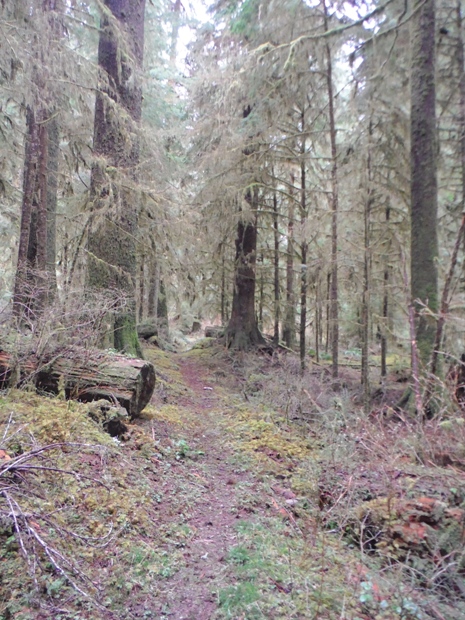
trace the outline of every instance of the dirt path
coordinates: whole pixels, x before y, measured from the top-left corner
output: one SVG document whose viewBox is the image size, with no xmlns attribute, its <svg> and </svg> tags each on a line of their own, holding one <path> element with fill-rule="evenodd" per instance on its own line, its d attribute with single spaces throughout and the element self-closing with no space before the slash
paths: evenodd
<svg viewBox="0 0 465 620">
<path fill-rule="evenodd" d="M 190 533 L 182 548 L 183 564 L 175 574 L 166 580 L 160 590 L 160 618 L 179 620 L 208 620 L 215 618 L 218 604 L 217 593 L 228 584 L 228 563 L 224 560 L 236 541 L 235 525 L 239 519 L 251 517 L 241 509 L 236 490 L 237 485 L 243 483 L 255 486 L 247 472 L 237 470 L 233 463 L 232 454 L 225 448 L 221 432 L 216 422 L 221 412 L 221 399 L 215 394 L 215 387 L 202 378 L 200 365 L 193 360 L 180 356 L 178 362 L 183 381 L 189 389 L 188 395 L 178 400 L 177 405 L 190 412 L 189 416 L 193 421 L 191 432 L 186 432 L 189 449 L 194 454 L 200 455 L 197 468 L 192 469 L 185 484 L 195 486 L 200 493 L 186 515 L 184 523 Z M 177 493 L 183 493 L 182 488 L 172 495 L 172 505 L 164 505 L 165 517 L 169 515 L 178 499 Z"/>
</svg>

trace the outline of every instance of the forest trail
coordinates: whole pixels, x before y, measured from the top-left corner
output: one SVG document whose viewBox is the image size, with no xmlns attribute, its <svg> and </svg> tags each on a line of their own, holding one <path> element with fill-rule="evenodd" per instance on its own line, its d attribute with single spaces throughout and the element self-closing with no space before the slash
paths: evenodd
<svg viewBox="0 0 465 620">
<path fill-rule="evenodd" d="M 148 348 L 145 357 L 156 365 L 158 382 L 152 405 L 155 416 L 142 424 L 149 424 L 161 456 L 152 484 L 160 499 L 152 518 L 157 528 L 156 540 L 148 543 L 164 561 L 164 567 L 153 582 L 150 607 L 158 620 L 287 620 L 351 618 L 353 614 L 341 617 L 341 602 L 359 608 L 357 597 L 361 577 L 357 556 L 341 539 L 320 527 L 317 489 L 315 485 L 319 450 L 318 437 L 305 425 L 291 422 L 280 401 L 270 408 L 260 391 L 260 377 L 270 369 L 271 359 L 266 357 L 252 357 L 255 373 L 244 369 L 240 356 L 231 357 L 224 347 L 210 346 L 176 354 Z M 278 396 L 282 391 L 278 383 L 274 386 Z M 138 617 L 134 606 L 131 611 Z"/>
<path fill-rule="evenodd" d="M 217 418 L 221 415 L 222 401 L 206 376 L 205 370 L 199 362 L 182 354 L 177 357 L 183 383 L 188 387 L 188 394 L 178 399 L 177 406 L 182 408 L 187 419 L 188 431 L 182 445 L 186 445 L 186 452 L 198 458 L 197 464 L 191 467 L 185 484 L 194 486 L 201 494 L 183 518 L 190 533 L 182 548 L 183 562 L 179 570 L 171 577 L 167 579 L 160 590 L 159 618 L 172 618 L 176 620 L 207 620 L 216 617 L 217 603 L 217 593 L 228 584 L 228 568 L 226 557 L 237 541 L 237 534 L 234 527 L 237 520 L 247 515 L 241 511 L 239 499 L 235 488 L 238 483 L 253 485 L 253 481 L 248 473 L 238 470 L 232 462 L 232 453 L 225 447 L 222 432 L 217 423 Z M 176 507 L 178 499 L 174 493 L 172 504 L 166 503 L 164 513 L 167 517 Z"/>
<path fill-rule="evenodd" d="M 150 422 L 162 454 L 158 475 L 154 482 L 160 496 L 156 517 L 159 551 L 166 559 L 166 571 L 156 583 L 155 606 L 157 620 L 238 620 L 273 619 L 336 618 L 332 611 L 323 609 L 322 588 L 326 581 L 334 579 L 339 590 L 342 566 L 348 562 L 337 541 L 324 542 L 318 538 L 308 499 L 296 496 L 297 492 L 309 494 L 303 462 L 313 454 L 306 430 L 290 429 L 281 412 L 269 410 L 259 398 L 248 395 L 240 360 L 233 360 L 221 346 L 173 354 L 150 348 L 145 356 L 155 364 L 159 380 L 153 404 L 156 415 Z"/>
</svg>

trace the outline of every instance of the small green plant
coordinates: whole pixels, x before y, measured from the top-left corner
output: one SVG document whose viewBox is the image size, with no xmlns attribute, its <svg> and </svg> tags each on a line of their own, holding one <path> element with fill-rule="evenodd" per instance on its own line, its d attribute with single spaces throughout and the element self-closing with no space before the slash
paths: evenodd
<svg viewBox="0 0 465 620">
<path fill-rule="evenodd" d="M 230 617 L 237 617 L 237 612 L 244 610 L 255 602 L 260 598 L 260 595 L 256 585 L 249 581 L 246 581 L 237 585 L 231 586 L 220 591 L 218 595 L 219 604 Z"/>
<path fill-rule="evenodd" d="M 175 455 L 176 460 L 182 460 L 186 458 L 190 458 L 195 460 L 198 457 L 204 455 L 204 452 L 200 450 L 195 450 L 191 449 L 189 445 L 185 439 L 179 439 L 175 444 L 176 448 Z"/>
<path fill-rule="evenodd" d="M 228 555 L 228 559 L 231 563 L 236 564 L 245 564 L 250 561 L 250 555 L 248 550 L 244 546 L 239 545 L 230 550 Z"/>
</svg>

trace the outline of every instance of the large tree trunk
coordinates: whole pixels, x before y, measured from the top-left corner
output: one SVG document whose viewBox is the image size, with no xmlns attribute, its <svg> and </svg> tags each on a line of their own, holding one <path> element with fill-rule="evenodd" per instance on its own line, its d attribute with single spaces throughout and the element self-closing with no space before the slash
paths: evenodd
<svg viewBox="0 0 465 620">
<path fill-rule="evenodd" d="M 168 309 L 168 304 L 167 293 L 164 279 L 160 275 L 159 286 L 159 290 L 157 298 L 157 324 L 164 335 L 167 337 L 169 332 Z"/>
<path fill-rule="evenodd" d="M 59 38 L 62 32 L 58 15 L 63 8 L 57 1 L 43 0 L 41 7 L 32 7 L 32 14 L 44 18 L 43 22 L 47 28 L 43 40 L 35 40 L 33 50 L 34 61 L 35 65 L 33 70 L 34 100 L 28 105 L 26 115 L 26 129 L 20 237 L 13 301 L 13 315 L 32 321 L 36 321 L 43 305 L 56 293 L 56 234 L 57 178 L 59 150 L 58 125 L 48 84 L 51 80 L 45 59 L 50 50 L 46 49 L 49 39 Z"/>
<path fill-rule="evenodd" d="M 457 66 L 459 73 L 459 84 L 460 104 L 458 120 L 460 140 L 460 161 L 461 183 L 461 201 L 462 221 L 457 236 L 451 259 L 449 270 L 447 274 L 442 293 L 431 361 L 431 374 L 434 375 L 440 371 L 440 353 L 446 319 L 447 314 L 449 310 L 451 287 L 458 256 L 459 250 L 462 244 L 462 240 L 465 234 L 465 60 L 463 34 L 463 19 L 461 1 L 457 0 L 456 9 L 456 20 L 458 36 L 457 40 L 456 55 Z M 431 383 L 428 387 L 428 392 L 432 394 L 433 386 Z"/>
<path fill-rule="evenodd" d="M 56 121 L 43 107 L 36 110 L 28 106 L 23 181 L 23 195 L 21 215 L 20 236 L 13 302 L 13 311 L 15 316 L 36 320 L 45 302 L 54 295 L 56 288 L 55 253 L 55 236 L 57 193 L 57 175 L 59 147 L 58 142 L 58 127 Z"/>
<path fill-rule="evenodd" d="M 436 264 L 438 253 L 437 226 L 437 147 L 435 101 L 435 0 L 422 0 L 416 2 L 417 9 L 412 18 L 411 43 L 411 285 L 411 296 L 415 304 L 416 316 L 416 342 L 421 361 L 425 364 L 429 361 L 433 347 L 435 332 L 435 320 L 433 314 L 438 310 L 438 278 Z M 424 312 L 425 307 L 432 312 Z"/>
<path fill-rule="evenodd" d="M 31 276 L 28 257 L 31 226 L 38 169 L 40 151 L 39 128 L 32 108 L 28 107 L 27 112 L 27 123 L 25 145 L 25 159 L 23 175 L 23 190 L 19 244 L 13 301 L 13 311 L 15 316 L 19 317 L 30 314 L 32 310 L 31 306 L 32 300 L 29 281 Z"/>
<path fill-rule="evenodd" d="M 257 232 L 258 204 L 258 188 L 255 186 L 246 188 L 245 199 L 249 207 L 249 214 L 245 218 L 240 207 L 237 229 L 234 284 L 234 289 L 231 316 L 225 332 L 225 336 L 228 347 L 239 350 L 245 350 L 265 342 L 257 324 L 255 312 L 256 264 Z M 251 159 L 255 148 L 251 145 L 245 148 L 244 154 Z M 252 111 L 252 107 L 248 105 L 243 108 L 243 118 L 246 119 Z"/>
<path fill-rule="evenodd" d="M 105 4 L 110 10 L 115 20 L 105 15 L 102 19 L 99 43 L 98 61 L 101 72 L 101 86 L 96 98 L 94 125 L 94 152 L 96 159 L 92 172 L 92 192 L 94 200 L 94 215 L 88 243 L 88 283 L 90 287 L 102 290 L 112 290 L 125 302 L 124 309 L 114 313 L 111 339 L 116 350 L 141 355 L 136 329 L 135 280 L 136 272 L 137 197 L 136 193 L 137 167 L 139 163 L 139 125 L 142 107 L 142 93 L 139 74 L 143 59 L 145 0 L 105 0 Z"/>
<path fill-rule="evenodd" d="M 257 234 L 257 221 L 258 191 L 255 187 L 252 191 L 248 188 L 245 199 L 249 202 L 254 219 L 251 221 L 239 220 L 237 228 L 235 269 L 235 283 L 231 316 L 226 332 L 226 340 L 228 347 L 240 350 L 245 350 L 260 344 L 264 344 L 264 340 L 258 328 L 255 313 L 255 295 L 256 279 L 255 275 Z"/>
<path fill-rule="evenodd" d="M 53 298 L 57 290 L 56 267 L 56 224 L 58 189 L 59 141 L 59 129 L 57 119 L 54 114 L 47 122 L 48 142 L 47 190 L 46 219 L 47 217 L 46 234 L 46 269 L 48 280 L 48 292 L 49 298 Z"/>
</svg>

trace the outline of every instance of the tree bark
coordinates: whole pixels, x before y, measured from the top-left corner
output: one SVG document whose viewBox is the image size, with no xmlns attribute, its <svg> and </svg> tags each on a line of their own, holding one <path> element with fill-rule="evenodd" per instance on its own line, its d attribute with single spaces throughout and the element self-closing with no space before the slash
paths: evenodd
<svg viewBox="0 0 465 620">
<path fill-rule="evenodd" d="M 387 337 L 388 321 L 389 301 L 389 278 L 390 274 L 389 261 L 389 252 L 386 252 L 384 259 L 383 288 L 382 317 L 381 344 L 381 376 L 382 378 L 387 376 Z M 388 229 L 390 220 L 390 213 L 391 209 L 389 204 L 387 204 L 385 212 L 385 220 L 386 234 L 390 233 Z"/>
<path fill-rule="evenodd" d="M 364 207 L 364 247 L 363 270 L 363 281 L 362 310 L 361 314 L 362 320 L 362 344 L 361 367 L 361 382 L 363 386 L 363 393 L 364 411 L 367 416 L 370 411 L 371 400 L 370 395 L 369 368 L 369 355 L 370 295 L 370 217 L 374 199 L 373 194 L 373 180 L 371 154 L 372 130 L 372 122 L 371 119 L 369 123 L 368 136 L 367 161 L 366 180 L 367 185 L 366 192 L 366 197 Z"/>
<path fill-rule="evenodd" d="M 27 119 L 24 168 L 23 175 L 23 190 L 19 244 L 13 301 L 13 312 L 17 318 L 32 313 L 32 300 L 30 288 L 30 278 L 29 253 L 31 226 L 38 171 L 40 148 L 39 128 L 32 107 L 27 108 Z"/>
<path fill-rule="evenodd" d="M 292 173 L 290 180 L 288 215 L 287 238 L 286 269 L 286 303 L 282 337 L 284 342 L 289 349 L 294 349 L 296 344 L 295 323 L 295 304 L 294 281 L 294 183 L 295 179 Z"/>
<path fill-rule="evenodd" d="M 330 300 L 330 323 L 332 366 L 332 377 L 337 378 L 338 374 L 339 330 L 338 269 L 338 174 L 337 149 L 337 140 L 334 105 L 334 91 L 332 73 L 333 69 L 332 64 L 332 57 L 330 45 L 327 39 L 326 46 L 326 52 L 327 68 L 326 73 L 328 102 L 329 124 L 329 132 L 331 151 L 331 193 L 330 197 L 331 203 L 331 277 Z M 325 31 L 328 31 L 328 12 L 326 0 L 323 0 L 324 18 Z"/>
<path fill-rule="evenodd" d="M 257 222 L 258 188 L 247 189 L 246 198 L 254 218 L 251 222 L 241 218 L 238 222 L 236 242 L 235 275 L 235 283 L 231 316 L 226 331 L 226 342 L 228 347 L 239 350 L 246 350 L 265 342 L 258 328 L 255 313 L 255 298 L 256 276 L 255 272 L 257 239 Z"/>
<path fill-rule="evenodd" d="M 34 47 L 34 61 L 37 65 L 33 72 L 33 80 L 36 93 L 26 112 L 26 131 L 20 237 L 13 300 L 13 314 L 18 318 L 23 317 L 30 321 L 36 321 L 44 304 L 52 298 L 56 291 L 56 232 L 57 181 L 59 148 L 59 139 L 58 126 L 50 94 L 47 90 L 48 70 L 45 63 L 45 52 L 43 48 Z M 41 6 L 35 10 L 47 16 L 48 30 L 44 37 L 61 36 L 60 23 L 52 11 L 58 11 L 56 3 L 51 4 L 49 0 L 44 0 Z"/>
<path fill-rule="evenodd" d="M 273 187 L 273 224 L 274 246 L 273 262 L 274 272 L 273 284 L 274 292 L 274 325 L 273 342 L 276 347 L 279 343 L 279 332 L 280 310 L 280 289 L 279 268 L 280 264 L 279 257 L 279 249 L 280 241 L 279 237 L 278 206 L 276 187 Z M 272 183 L 276 183 L 274 179 Z"/>
<path fill-rule="evenodd" d="M 221 293 L 220 306 L 221 320 L 221 324 L 224 325 L 226 321 L 226 281 L 225 258 L 225 249 L 223 245 L 221 249 L 222 255 L 221 278 Z"/>
<path fill-rule="evenodd" d="M 431 374 L 434 375 L 438 373 L 440 365 L 439 358 L 444 328 L 449 307 L 450 299 L 450 291 L 459 251 L 463 239 L 465 235 L 465 58 L 463 36 L 463 20 L 461 4 L 460 0 L 458 0 L 456 7 L 456 18 L 458 37 L 457 41 L 456 58 L 460 77 L 459 82 L 460 104 L 459 112 L 460 146 L 461 199 L 462 221 L 458 232 L 451 259 L 449 270 L 446 277 L 441 297 L 440 307 L 431 359 Z M 433 391 L 433 387 L 430 381 L 427 392 L 429 397 Z"/>
<path fill-rule="evenodd" d="M 47 122 L 48 161 L 47 172 L 47 193 L 46 216 L 47 220 L 46 231 L 46 269 L 48 281 L 48 290 L 49 300 L 55 296 L 57 288 L 56 269 L 56 223 L 58 191 L 58 172 L 59 162 L 60 140 L 58 123 L 56 115 L 52 115 Z"/>
<path fill-rule="evenodd" d="M 438 308 L 438 279 L 436 263 L 438 255 L 437 224 L 437 145 L 435 103 L 435 0 L 416 1 L 415 6 L 421 5 L 412 17 L 411 30 L 411 273 L 411 295 L 415 308 L 415 319 L 416 341 L 421 361 L 425 364 L 430 360 L 435 334 L 435 319 L 431 313 L 436 313 Z"/>
<path fill-rule="evenodd" d="M 229 348 L 240 350 L 245 350 L 265 343 L 264 339 L 258 327 L 255 312 L 256 266 L 258 203 L 258 189 L 255 185 L 246 189 L 245 199 L 248 204 L 250 215 L 244 216 L 240 207 L 237 227 L 235 264 L 234 289 L 231 316 L 225 332 L 226 343 Z M 254 150 L 253 146 L 247 146 L 243 152 L 252 162 Z M 243 110 L 243 118 L 247 119 L 253 108 L 248 104 Z"/>
<path fill-rule="evenodd" d="M 139 75 L 143 59 L 145 0 L 104 0 L 112 15 L 103 15 L 99 40 L 98 61 L 101 72 L 101 86 L 96 98 L 94 125 L 94 152 L 96 159 L 92 172 L 93 218 L 88 243 L 88 283 L 91 288 L 111 290 L 126 300 L 125 310 L 114 314 L 111 338 L 116 349 L 137 355 L 141 354 L 136 329 L 135 281 L 136 273 L 137 198 L 135 186 L 139 161 L 139 126 L 142 108 L 142 92 Z"/>
<path fill-rule="evenodd" d="M 301 371 L 305 371 L 306 343 L 307 300 L 308 277 L 307 274 L 307 261 L 308 243 L 306 237 L 307 207 L 306 200 L 306 178 L 305 155 L 306 148 L 305 129 L 305 107 L 303 107 L 301 114 L 301 140 L 300 157 L 301 155 L 300 168 L 301 175 L 300 182 L 300 216 L 301 236 L 300 297 L 300 318 L 299 341 Z"/>
</svg>

